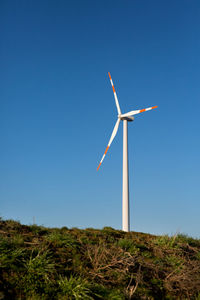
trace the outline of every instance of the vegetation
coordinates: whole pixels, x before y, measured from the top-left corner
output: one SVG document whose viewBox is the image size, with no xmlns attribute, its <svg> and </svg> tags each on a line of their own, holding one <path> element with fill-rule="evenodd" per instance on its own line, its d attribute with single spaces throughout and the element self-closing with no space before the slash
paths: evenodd
<svg viewBox="0 0 200 300">
<path fill-rule="evenodd" d="M 147 234 L 134 232 L 127 233 L 107 227 L 101 230 L 92 229 L 80 230 L 75 228 L 71 229 L 64 227 L 60 229 L 56 228 L 49 229 L 41 226 L 26 226 L 12 220 L 0 220 L 0 299 L 70 299 L 98 299 L 114 300 L 125 299 L 200 299 L 200 240 L 191 238 L 184 235 L 168 236 L 155 236 Z"/>
</svg>

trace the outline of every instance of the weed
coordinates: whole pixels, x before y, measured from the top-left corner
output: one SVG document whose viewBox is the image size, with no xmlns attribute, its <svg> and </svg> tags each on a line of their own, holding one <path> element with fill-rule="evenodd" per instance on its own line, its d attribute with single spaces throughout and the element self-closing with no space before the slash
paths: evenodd
<svg viewBox="0 0 200 300">
<path fill-rule="evenodd" d="M 200 291 L 197 296 L 196 295 L 195 300 L 200 300 Z"/>
<path fill-rule="evenodd" d="M 59 299 L 67 299 L 71 300 L 76 299 L 74 300 L 81 299 L 90 300 L 94 299 L 90 296 L 91 293 L 88 282 L 80 277 L 74 277 L 71 275 L 69 279 L 65 277 L 60 277 L 59 281 L 58 279 L 59 289 Z"/>
<path fill-rule="evenodd" d="M 191 237 L 187 237 L 189 236 L 185 234 L 178 234 L 177 239 L 177 240 L 179 243 L 183 243 L 187 244 L 186 243 L 193 247 L 200 247 L 200 239 L 195 239 Z"/>
<path fill-rule="evenodd" d="M 78 243 L 76 239 L 71 235 L 68 233 L 62 233 L 54 231 L 49 234 L 45 236 L 46 241 L 52 242 L 53 243 L 57 246 L 62 247 L 76 248 L 78 247 Z"/>
<path fill-rule="evenodd" d="M 47 234 L 48 230 L 48 229 L 42 226 L 39 226 L 35 224 L 29 226 L 29 230 L 36 235 L 42 236 L 43 235 Z"/>
<path fill-rule="evenodd" d="M 175 268 L 180 267 L 183 263 L 184 262 L 182 258 L 181 260 L 181 258 L 174 255 L 169 255 L 165 257 L 165 262 L 169 265 Z"/>
<path fill-rule="evenodd" d="M 125 300 L 125 296 L 121 291 L 116 289 L 115 291 L 115 289 L 111 291 L 108 295 L 107 299 L 110 300 Z"/>
<path fill-rule="evenodd" d="M 200 260 L 200 251 L 198 251 L 195 256 L 197 260 Z"/>
<path fill-rule="evenodd" d="M 118 246 L 124 250 L 130 252 L 130 254 L 134 255 L 138 253 L 140 250 L 135 244 L 133 240 L 129 239 L 119 239 L 117 243 Z"/>
<path fill-rule="evenodd" d="M 55 266 L 51 259 L 48 249 L 44 252 L 40 251 L 32 251 L 31 256 L 30 254 L 29 260 L 25 260 L 24 263 L 25 273 L 22 279 L 22 282 L 24 290 L 27 295 L 37 294 L 39 293 L 40 294 L 44 293 L 46 289 L 48 284 L 50 284 L 52 275 L 55 271 Z"/>
<path fill-rule="evenodd" d="M 22 256 L 23 258 L 24 249 L 18 248 L 16 247 L 16 243 L 12 243 L 14 242 L 10 239 L 6 237 L 7 238 L 1 238 L 0 241 L 0 264 L 1 268 L 11 268 L 9 267 L 15 268 L 19 267 L 21 260 Z"/>
<path fill-rule="evenodd" d="M 176 234 L 174 237 L 170 237 L 167 235 L 162 235 L 164 236 L 159 236 L 154 239 L 153 242 L 154 244 L 158 246 L 172 248 L 176 245 L 176 241 L 177 237 Z"/>
</svg>

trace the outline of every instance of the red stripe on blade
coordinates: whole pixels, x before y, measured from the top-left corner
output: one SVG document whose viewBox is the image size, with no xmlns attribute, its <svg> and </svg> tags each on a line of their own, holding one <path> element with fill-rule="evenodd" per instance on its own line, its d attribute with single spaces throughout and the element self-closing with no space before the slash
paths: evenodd
<svg viewBox="0 0 200 300">
<path fill-rule="evenodd" d="M 109 147 L 108 145 L 105 151 L 105 156 L 107 152 L 109 148 Z"/>
<path fill-rule="evenodd" d="M 99 167 L 98 165 L 97 172 L 99 170 L 101 163 L 100 161 Z"/>
</svg>

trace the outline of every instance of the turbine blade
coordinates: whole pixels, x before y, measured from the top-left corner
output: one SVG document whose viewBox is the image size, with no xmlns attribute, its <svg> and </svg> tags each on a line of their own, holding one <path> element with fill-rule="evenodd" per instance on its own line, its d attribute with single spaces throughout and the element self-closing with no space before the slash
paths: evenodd
<svg viewBox="0 0 200 300">
<path fill-rule="evenodd" d="M 114 95 L 116 105 L 117 109 L 119 115 L 121 115 L 121 112 L 118 100 L 114 86 L 110 73 L 109 71 L 108 73 L 112 87 Z"/>
<path fill-rule="evenodd" d="M 107 152 L 113 140 L 117 133 L 120 122 L 120 121 L 119 117 L 115 125 L 110 139 L 105 151 L 101 160 L 97 169 L 97 172 L 99 168 L 102 163 Z"/>
<path fill-rule="evenodd" d="M 140 113 L 154 109 L 158 107 L 159 106 L 154 106 L 152 107 L 146 108 L 144 109 L 131 111 L 127 113 L 121 115 L 121 117 L 127 117 L 135 115 Z"/>
</svg>

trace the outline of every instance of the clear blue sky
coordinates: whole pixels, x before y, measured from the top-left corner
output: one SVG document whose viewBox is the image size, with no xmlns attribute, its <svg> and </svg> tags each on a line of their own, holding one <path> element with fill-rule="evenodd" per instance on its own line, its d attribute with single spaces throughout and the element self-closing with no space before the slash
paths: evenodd
<svg viewBox="0 0 200 300">
<path fill-rule="evenodd" d="M 99 171 L 96 170 L 109 139 L 117 117 L 117 112 L 107 72 L 111 73 L 123 112 L 158 105 L 158 109 L 138 115 L 133 123 L 129 124 L 129 151 L 131 226 L 132 230 L 159 234 L 181 232 L 200 238 L 200 117 L 200 2 L 196 0 L 191 1 L 181 0 L 87 1 L 49 1 L 11 1 L 1 0 L 0 5 L 0 116 L 0 213 L 2 217 L 15 219 L 27 224 L 33 223 L 33 216 L 37 224 L 47 226 L 61 226 L 85 228 L 90 227 L 101 228 L 105 226 L 121 228 L 122 148 L 122 125 Z"/>
</svg>

